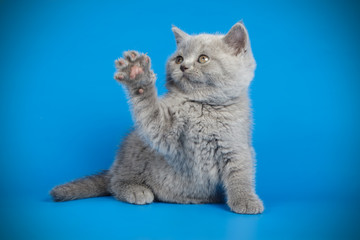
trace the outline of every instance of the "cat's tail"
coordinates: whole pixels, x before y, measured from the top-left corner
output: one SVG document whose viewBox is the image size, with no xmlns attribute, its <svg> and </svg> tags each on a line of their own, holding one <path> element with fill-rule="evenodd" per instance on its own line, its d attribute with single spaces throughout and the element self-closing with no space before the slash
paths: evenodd
<svg viewBox="0 0 360 240">
<path fill-rule="evenodd" d="M 108 171 L 103 171 L 101 173 L 77 179 L 68 183 L 56 186 L 50 192 L 50 194 L 53 198 L 53 200 L 58 202 L 62 201 L 66 201 L 78 199 L 110 195 L 108 190 L 109 180 Z"/>
</svg>

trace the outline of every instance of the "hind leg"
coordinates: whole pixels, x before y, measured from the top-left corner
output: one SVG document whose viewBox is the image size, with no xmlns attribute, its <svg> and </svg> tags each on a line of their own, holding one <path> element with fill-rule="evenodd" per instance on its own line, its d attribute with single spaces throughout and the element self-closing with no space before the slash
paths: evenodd
<svg viewBox="0 0 360 240">
<path fill-rule="evenodd" d="M 113 195 L 116 199 L 121 201 L 140 205 L 152 203 L 154 200 L 154 195 L 152 191 L 147 187 L 143 185 L 134 183 L 130 183 L 119 181 L 115 183 L 112 183 L 110 188 Z"/>
</svg>

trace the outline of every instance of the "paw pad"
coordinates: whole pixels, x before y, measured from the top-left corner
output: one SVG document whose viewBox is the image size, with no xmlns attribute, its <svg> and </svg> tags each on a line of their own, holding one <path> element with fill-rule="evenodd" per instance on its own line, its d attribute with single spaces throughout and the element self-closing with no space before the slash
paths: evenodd
<svg viewBox="0 0 360 240">
<path fill-rule="evenodd" d="M 121 73 L 116 73 L 114 77 L 115 79 L 120 80 L 124 79 L 124 75 Z"/>
<path fill-rule="evenodd" d="M 135 51 L 130 51 L 124 52 L 123 57 L 116 60 L 115 65 L 117 71 L 114 76 L 114 78 L 122 83 L 131 84 L 135 84 L 140 87 L 142 84 L 148 84 L 154 81 L 154 75 L 151 69 L 150 58 L 145 54 L 141 54 Z"/>
<path fill-rule="evenodd" d="M 143 73 L 143 69 L 140 67 L 136 65 L 135 65 L 131 67 L 130 74 L 130 79 L 135 79 L 135 77 L 139 74 Z"/>
</svg>

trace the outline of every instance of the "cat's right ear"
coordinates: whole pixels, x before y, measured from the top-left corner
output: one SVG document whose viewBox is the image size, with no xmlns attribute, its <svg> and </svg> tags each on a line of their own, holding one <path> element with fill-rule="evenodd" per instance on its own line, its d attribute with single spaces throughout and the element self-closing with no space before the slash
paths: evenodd
<svg viewBox="0 0 360 240">
<path fill-rule="evenodd" d="M 236 23 L 224 37 L 224 39 L 223 39 L 227 45 L 234 49 L 234 54 L 237 55 L 242 51 L 246 52 L 247 50 L 246 48 L 248 44 L 248 34 L 244 24 L 243 21 L 239 21 L 241 22 Z"/>
<path fill-rule="evenodd" d="M 191 36 L 189 35 L 175 26 L 173 24 L 172 26 L 172 30 L 175 36 L 176 44 L 178 45 L 183 41 L 189 37 Z"/>
</svg>

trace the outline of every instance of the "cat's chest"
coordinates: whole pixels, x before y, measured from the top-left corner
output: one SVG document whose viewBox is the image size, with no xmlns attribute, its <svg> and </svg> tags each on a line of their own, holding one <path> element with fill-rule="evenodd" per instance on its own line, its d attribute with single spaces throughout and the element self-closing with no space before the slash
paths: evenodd
<svg viewBox="0 0 360 240">
<path fill-rule="evenodd" d="M 187 111 L 187 120 L 181 140 L 182 141 L 183 151 L 187 158 L 199 168 L 203 171 L 212 171 L 218 163 L 220 155 L 220 147 L 224 137 L 230 129 L 232 124 L 231 120 L 227 118 L 226 113 L 221 109 L 216 109 L 208 105 L 197 104 L 195 105 L 190 105 Z"/>
<path fill-rule="evenodd" d="M 227 111 L 214 107 L 207 105 L 199 104 L 194 105 L 190 105 L 187 111 L 187 120 L 185 128 L 185 135 L 187 136 L 188 140 L 192 139 L 196 143 L 198 141 L 208 141 L 215 140 L 221 138 L 223 134 L 229 130 L 233 122 L 227 115 Z"/>
</svg>

